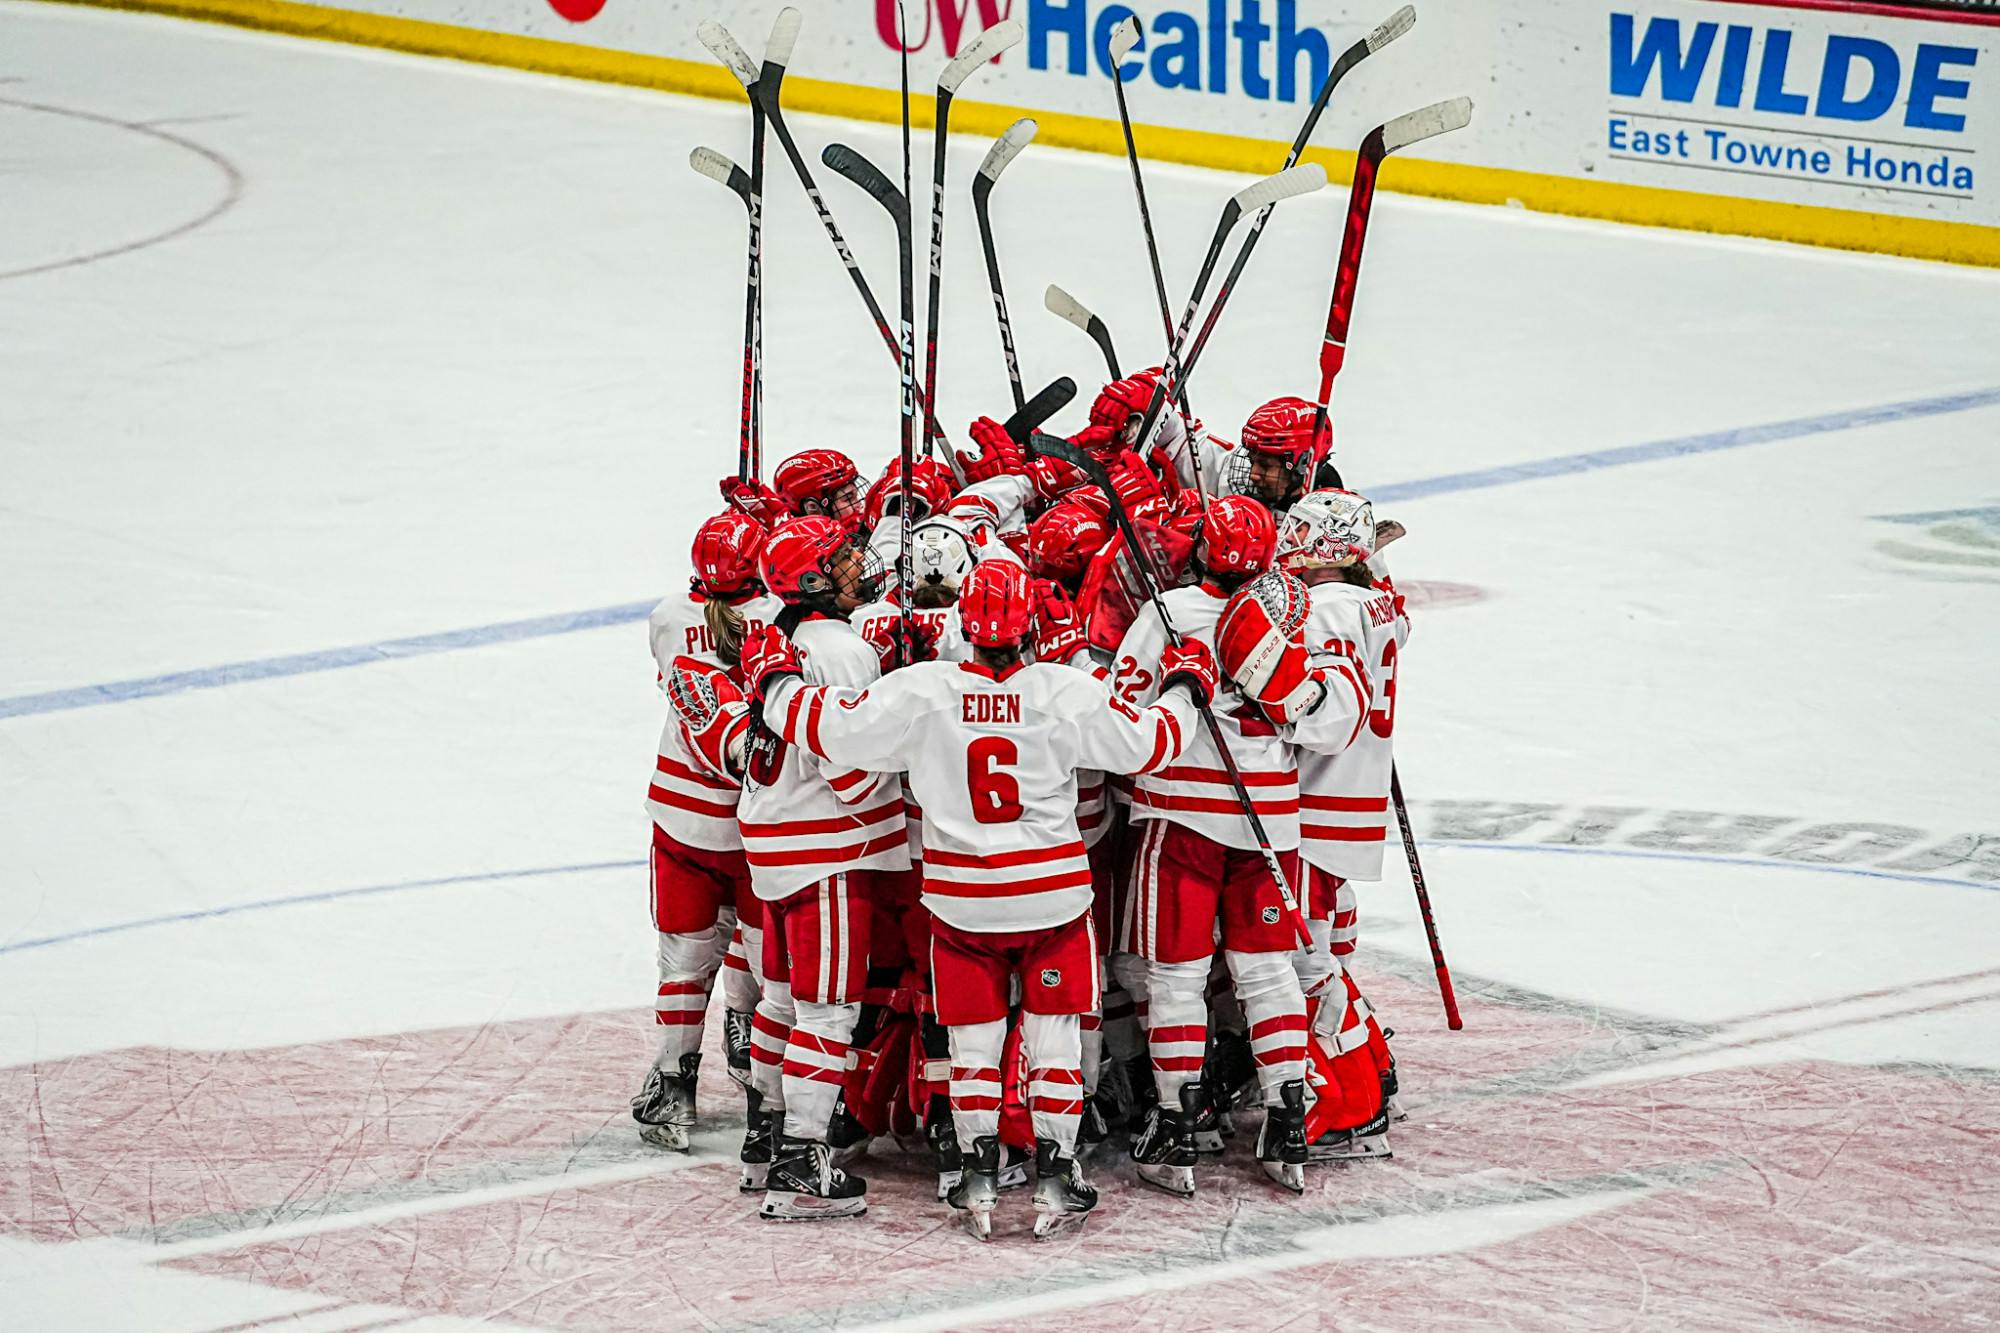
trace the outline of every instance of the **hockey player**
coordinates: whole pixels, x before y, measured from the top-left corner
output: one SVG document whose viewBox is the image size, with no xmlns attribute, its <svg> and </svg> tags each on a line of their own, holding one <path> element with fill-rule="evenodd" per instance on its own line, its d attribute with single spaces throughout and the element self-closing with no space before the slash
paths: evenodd
<svg viewBox="0 0 2000 1333">
<path fill-rule="evenodd" d="M 794 516 L 819 515 L 831 518 L 851 531 L 860 525 L 864 512 L 857 468 L 847 456 L 833 449 L 815 448 L 802 451 L 779 463 L 772 476 L 772 487 Z"/>
<path fill-rule="evenodd" d="M 1098 990 L 1089 865 L 1075 819 L 1078 767 L 1144 773 L 1171 765 L 1196 732 L 1195 704 L 1212 693 L 1214 667 L 1204 645 L 1162 649 L 1157 699 L 1138 710 L 1112 697 L 1095 677 L 1050 662 L 1027 662 L 1035 599 L 1025 571 L 1011 563 L 989 560 L 967 576 L 958 605 L 972 661 L 919 663 L 864 689 L 816 688 L 798 679 L 799 659 L 779 636 L 766 632 L 746 647 L 746 679 L 763 697 L 765 715 L 787 741 L 854 770 L 904 769 L 926 813 L 924 904 L 933 915 L 932 957 L 938 1017 L 950 1031 L 952 1104 L 966 1170 L 948 1199 L 980 1238 L 990 1235 L 1000 1167 L 1001 1060 L 1012 981 L 1020 985 L 1031 1114 L 1037 1141 L 1036 1234 L 1049 1235 L 1094 1206 L 1096 1198 L 1075 1158 L 1076 1135 L 1083 1101 L 1078 1016 L 1094 1006 Z"/>
<path fill-rule="evenodd" d="M 1201 1076 L 1207 1033 L 1205 987 L 1218 933 L 1238 1000 L 1245 1012 L 1265 1115 L 1255 1153 L 1270 1178 L 1293 1191 L 1303 1189 L 1306 1006 L 1290 957 L 1297 938 L 1290 913 L 1267 867 L 1215 745 L 1204 729 L 1179 763 L 1136 778 L 1130 804 L 1136 835 L 1123 944 L 1143 960 L 1143 985 L 1149 1007 L 1149 1041 L 1160 1100 L 1132 1148 L 1141 1180 L 1185 1197 L 1194 1193 L 1194 1122 L 1206 1099 Z M 1268 567 L 1276 536 L 1270 512 L 1245 496 L 1225 496 L 1211 503 L 1200 530 L 1200 584 L 1166 591 L 1161 600 L 1167 618 L 1182 636 L 1215 645 L 1215 629 L 1232 592 Z M 1298 778 L 1291 747 L 1267 718 L 1238 692 L 1224 692 L 1212 711 L 1287 879 L 1297 882 Z M 1114 682 L 1130 702 L 1145 702 L 1158 689 L 1159 665 L 1170 638 L 1160 610 L 1149 604 L 1123 638 L 1112 666 Z"/>
<path fill-rule="evenodd" d="M 1313 1116 L 1313 1160 L 1388 1157 L 1389 1098 L 1395 1092 L 1394 1070 L 1385 1035 L 1346 967 L 1356 938 L 1356 904 L 1352 880 L 1380 880 L 1389 800 L 1399 658 L 1411 626 L 1402 600 L 1379 565 L 1377 528 L 1369 501 L 1349 491 L 1311 491 L 1292 506 L 1280 529 L 1278 565 L 1302 578 L 1310 588 L 1311 610 L 1304 643 L 1316 666 L 1348 667 L 1368 685 L 1368 708 L 1348 745 L 1300 747 L 1301 851 L 1313 913 L 1314 948 L 1305 957 L 1301 981 L 1315 1001 L 1312 1038 L 1325 1059 L 1325 1079 Z"/>
<path fill-rule="evenodd" d="M 661 736 L 647 800 L 653 823 L 650 868 L 659 975 L 655 1009 L 660 1045 L 631 1109 L 644 1142 L 686 1152 L 695 1116 L 695 1095 L 710 987 L 732 939 L 740 933 L 754 946 L 761 943 L 761 911 L 752 895 L 736 819 L 739 786 L 735 779 L 708 766 L 685 738 L 675 716 L 670 715 Z M 779 605 L 764 592 L 756 570 L 766 534 L 755 521 L 736 511 L 706 520 L 697 531 L 691 552 L 695 571 L 689 591 L 662 599 L 649 616 L 649 639 L 663 681 L 680 659 L 714 669 L 735 666 L 743 633 L 773 620 Z M 758 992 L 750 972 L 732 968 L 725 975 L 726 1050 L 734 1077 L 747 1084 L 749 1023 Z"/>
</svg>

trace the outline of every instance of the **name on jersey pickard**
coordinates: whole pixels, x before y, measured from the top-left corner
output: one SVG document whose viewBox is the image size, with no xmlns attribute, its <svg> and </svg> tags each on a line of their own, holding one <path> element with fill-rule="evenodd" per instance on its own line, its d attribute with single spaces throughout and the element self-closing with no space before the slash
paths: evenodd
<svg viewBox="0 0 2000 1333">
<path fill-rule="evenodd" d="M 1901 824 L 1859 821 L 1817 821 L 1803 817 L 1672 809 L 1487 800 L 1413 800 L 1409 803 L 1420 844 L 1453 841 L 1560 847 L 1609 847 L 1694 856 L 1747 857 L 1805 866 L 1862 867 L 1905 874 L 1938 876 L 2000 886 L 2000 833 L 1941 833 Z"/>
<path fill-rule="evenodd" d="M 1891 39 L 1853 33 L 1808 31 L 1777 23 L 1694 21 L 1656 14 L 1613 11 L 1609 20 L 1607 60 L 1609 94 L 1605 147 L 1610 159 L 1967 199 L 1975 197 L 1977 164 L 1964 139 L 1981 53 L 1977 47 L 1906 37 Z"/>
</svg>

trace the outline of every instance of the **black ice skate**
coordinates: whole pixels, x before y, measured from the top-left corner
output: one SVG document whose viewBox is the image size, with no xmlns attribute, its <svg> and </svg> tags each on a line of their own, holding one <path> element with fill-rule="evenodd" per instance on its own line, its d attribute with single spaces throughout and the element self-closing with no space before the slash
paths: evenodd
<svg viewBox="0 0 2000 1333">
<path fill-rule="evenodd" d="M 1305 1178 L 1305 1166 L 1309 1153 L 1304 1131 L 1305 1112 L 1303 1080 L 1290 1080 L 1280 1086 L 1281 1104 L 1268 1107 L 1256 1142 L 1256 1155 L 1264 1171 L 1274 1182 L 1295 1193 L 1303 1193 Z"/>
<path fill-rule="evenodd" d="M 1387 1137 L 1389 1114 L 1385 1108 L 1366 1124 L 1351 1130 L 1327 1131 L 1309 1145 L 1308 1159 L 1314 1163 L 1390 1159 L 1393 1155 Z"/>
<path fill-rule="evenodd" d="M 649 1145 L 671 1151 L 686 1152 L 690 1150 L 690 1135 L 695 1122 L 695 1097 L 700 1053 L 691 1053 L 680 1058 L 678 1074 L 670 1074 L 656 1065 L 650 1069 L 640 1092 L 631 1099 L 631 1113 L 640 1126 L 640 1138 Z"/>
<path fill-rule="evenodd" d="M 948 1107 L 935 1105 L 926 1120 L 925 1134 L 932 1153 L 937 1175 L 937 1197 L 941 1202 L 946 1200 L 952 1188 L 958 1184 L 962 1173 L 962 1154 L 956 1135 L 955 1125 Z"/>
<path fill-rule="evenodd" d="M 978 1136 L 974 1141 L 970 1155 L 964 1159 L 964 1167 L 960 1180 L 947 1194 L 946 1200 L 952 1208 L 963 1213 L 963 1221 L 968 1231 L 982 1241 L 990 1240 L 992 1232 L 992 1214 L 998 1199 L 1001 1150 L 1001 1143 L 997 1136 Z"/>
<path fill-rule="evenodd" d="M 848 1174 L 833 1164 L 827 1142 L 795 1138 L 781 1135 L 768 1173 L 766 1194 L 758 1212 L 762 1218 L 774 1220 L 821 1220 L 857 1216 L 866 1213 L 866 1181 Z"/>
<path fill-rule="evenodd" d="M 1076 1157 L 1063 1155 L 1055 1141 L 1044 1139 L 1037 1141 L 1036 1167 L 1037 1181 L 1032 1203 L 1037 1213 L 1033 1231 L 1037 1239 L 1045 1239 L 1081 1225 L 1086 1215 L 1098 1202 L 1097 1190 L 1085 1181 L 1080 1163 Z"/>
<path fill-rule="evenodd" d="M 749 1088 L 751 1073 L 751 1045 L 752 1013 L 745 1011 L 724 1009 L 724 1047 L 726 1071 L 731 1079 L 744 1088 Z"/>
<path fill-rule="evenodd" d="M 1193 1138 L 1193 1123 L 1205 1096 L 1202 1084 L 1193 1081 L 1180 1089 L 1181 1110 L 1169 1110 L 1155 1105 L 1133 1145 L 1132 1152 L 1140 1181 L 1182 1197 L 1192 1197 L 1195 1191 L 1194 1169 L 1197 1159 Z"/>
<path fill-rule="evenodd" d="M 767 1186 L 767 1175 L 774 1156 L 780 1113 L 762 1110 L 763 1095 L 755 1090 L 746 1090 L 747 1106 L 746 1130 L 739 1157 L 741 1168 L 739 1187 L 741 1192 L 750 1193 L 764 1190 Z"/>
<path fill-rule="evenodd" d="M 867 1130 L 847 1108 L 843 1092 L 829 1121 L 827 1139 L 835 1166 L 849 1167 L 866 1155 L 872 1138 Z"/>
<path fill-rule="evenodd" d="M 1109 1123 L 1097 1093 L 1085 1098 L 1079 1125 L 1076 1156 L 1088 1161 L 1109 1135 Z"/>
<path fill-rule="evenodd" d="M 1384 1107 L 1390 1121 L 1399 1122 L 1407 1120 L 1409 1114 L 1401 1107 L 1398 1095 L 1399 1085 L 1393 1056 L 1391 1056 L 1389 1066 L 1381 1075 Z M 1394 1028 L 1383 1028 L 1385 1042 L 1394 1036 Z"/>
</svg>

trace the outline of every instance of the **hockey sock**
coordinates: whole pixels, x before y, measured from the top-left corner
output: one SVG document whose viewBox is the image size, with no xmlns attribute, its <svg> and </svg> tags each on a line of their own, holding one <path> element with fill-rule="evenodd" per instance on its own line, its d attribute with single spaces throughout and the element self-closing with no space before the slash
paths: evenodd
<svg viewBox="0 0 2000 1333">
<path fill-rule="evenodd" d="M 720 962 L 727 938 L 721 927 L 713 925 L 705 930 L 681 934 L 657 933 L 658 983 L 655 1011 L 660 1043 L 655 1062 L 662 1069 L 677 1071 L 681 1057 L 701 1050 L 709 985 Z"/>
<path fill-rule="evenodd" d="M 797 1015 L 786 1044 L 782 1069 L 786 1116 L 785 1133 L 792 1137 L 824 1141 L 848 1071 L 852 1037 L 859 1017 L 859 1004 L 832 1004 L 800 1000 L 796 1002 Z"/>
<path fill-rule="evenodd" d="M 1065 1157 L 1074 1154 L 1083 1104 L 1085 1076 L 1078 1063 L 1082 1057 L 1081 1024 L 1077 1015 L 1046 1015 L 1027 1013 L 1022 1018 L 1023 1039 L 1030 1067 L 1029 1100 L 1035 1139 L 1056 1141 Z"/>
<path fill-rule="evenodd" d="M 1251 1046 L 1265 1105 L 1277 1105 L 1280 1100 L 1279 1090 L 1285 1082 L 1304 1078 L 1306 1029 L 1305 1003 L 1288 953 L 1248 953 L 1228 950 L 1226 957 L 1249 1023 Z"/>
<path fill-rule="evenodd" d="M 1210 962 L 1206 959 L 1183 963 L 1150 962 L 1147 969 L 1150 1021 L 1148 1036 L 1157 1089 L 1162 1105 L 1170 1108 L 1180 1105 L 1180 1088 L 1200 1078 L 1207 1037 L 1205 987 Z"/>
<path fill-rule="evenodd" d="M 761 930 L 745 930 L 739 923 L 732 929 L 730 942 L 724 956 L 721 975 L 724 1006 L 730 1010 L 747 1014 L 755 1010 L 759 996 L 759 987 L 748 961 L 748 949 L 755 948 L 761 956 Z"/>
<path fill-rule="evenodd" d="M 955 1025 L 948 1028 L 951 1057 L 950 1096 L 954 1125 L 961 1148 L 970 1154 L 976 1138 L 998 1136 L 1002 1091 L 1000 1064 L 1008 1030 L 1004 1019 L 987 1023 Z"/>
<path fill-rule="evenodd" d="M 1085 1096 L 1095 1094 L 1102 1062 L 1103 1038 L 1103 1019 L 1099 1013 L 1094 1012 L 1078 1016 L 1080 1032 L 1081 1066 Z M 1030 1054 L 1031 1063 L 1035 1063 L 1032 1050 Z"/>
<path fill-rule="evenodd" d="M 751 1088 L 762 1096 L 764 1109 L 781 1112 L 786 1100 L 782 1071 L 783 1060 L 795 1018 L 795 1012 L 789 982 L 766 981 L 752 1020 L 751 1045 Z"/>
</svg>

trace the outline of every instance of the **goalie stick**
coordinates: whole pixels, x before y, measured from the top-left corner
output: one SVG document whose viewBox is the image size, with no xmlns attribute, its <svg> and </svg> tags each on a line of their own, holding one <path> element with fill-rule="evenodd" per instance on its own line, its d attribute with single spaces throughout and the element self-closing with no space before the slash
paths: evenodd
<svg viewBox="0 0 2000 1333">
<path fill-rule="evenodd" d="M 1147 199 L 1121 72 L 1121 65 L 1125 57 L 1143 38 L 1143 30 L 1137 15 L 1128 14 L 1109 34 L 1107 54 L 1125 146 L 1165 336 L 1169 350 L 1175 345 L 1176 339 L 1158 248 Z M 1182 414 L 1189 412 L 1184 390 L 1179 396 Z"/>
<path fill-rule="evenodd" d="M 1036 435 L 1031 442 L 1032 451 L 1075 467 L 1106 497 L 1116 530 L 1122 535 L 1147 598 L 1159 618 L 1170 641 L 1178 647 L 1183 641 L 1164 605 L 1157 574 L 1120 497 L 1101 463 L 1084 450 L 1052 436 Z M 1312 948 L 1311 934 L 1292 887 L 1252 801 L 1238 765 L 1208 702 L 1197 707 L 1262 856 L 1302 946 Z"/>
<path fill-rule="evenodd" d="M 690 165 L 696 172 L 733 190 L 745 205 L 749 215 L 749 247 L 745 321 L 738 480 L 744 483 L 758 478 L 760 470 L 760 417 L 761 343 L 759 226 L 760 196 L 754 178 L 722 154 L 706 147 L 696 147 L 690 153 Z M 762 119 L 760 112 L 755 118 L 758 126 L 753 137 L 761 137 Z"/>
<path fill-rule="evenodd" d="M 760 107 L 809 198 L 822 225 L 893 359 L 901 363 L 901 346 L 819 190 L 810 169 L 784 119 L 781 104 L 781 87 L 802 21 L 798 9 L 787 6 L 778 13 L 761 68 L 752 62 L 728 30 L 715 20 L 704 20 L 696 30 L 701 43 L 742 82 L 752 102 Z M 926 399 L 920 404 L 924 410 L 927 430 L 942 443 L 946 438 Z M 946 459 L 955 462 L 955 455 L 947 448 Z"/>
<path fill-rule="evenodd" d="M 948 125 L 951 105 L 958 89 L 972 73 L 1021 41 L 1025 31 L 1020 21 L 1008 18 L 982 30 L 968 46 L 949 61 L 937 80 L 935 121 L 933 131 L 933 181 L 924 360 L 924 401 L 936 402 L 937 344 L 940 320 L 942 256 Z M 948 457 L 960 485 L 966 481 L 954 457 Z M 989 243 L 986 250 L 990 268 L 993 254 Z M 1019 406 L 1019 385 L 1016 377 L 1015 396 Z"/>
<path fill-rule="evenodd" d="M 1021 377 L 989 216 L 989 199 L 1000 174 L 1032 140 L 1037 130 L 1037 123 L 1029 117 L 1015 122 L 989 149 L 972 183 L 971 193 L 1012 396 L 1017 411 L 1024 405 Z"/>
<path fill-rule="evenodd" d="M 1414 7 L 1406 4 L 1379 25 L 1341 53 L 1333 65 L 1288 152 L 1283 166 L 1294 166 L 1301 157 L 1336 87 L 1356 65 L 1413 29 L 1417 16 Z M 1217 295 L 1185 359 L 1183 378 L 1190 378 L 1222 311 L 1259 240 L 1272 210 L 1267 208 L 1259 212 L 1218 289 Z"/>
<path fill-rule="evenodd" d="M 1082 330 L 1097 344 L 1106 361 L 1111 380 L 1123 379 L 1107 325 L 1094 313 L 1059 286 L 1052 284 L 1045 290 L 1045 307 L 1051 312 Z"/>
</svg>

